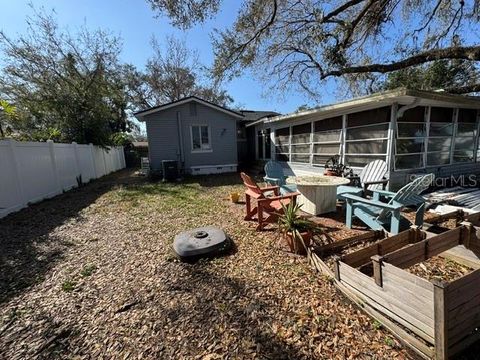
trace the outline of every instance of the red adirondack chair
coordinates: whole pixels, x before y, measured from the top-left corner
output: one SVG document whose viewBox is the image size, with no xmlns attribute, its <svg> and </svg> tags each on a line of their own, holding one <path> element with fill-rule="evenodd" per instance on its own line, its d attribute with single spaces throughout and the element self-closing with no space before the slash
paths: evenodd
<svg viewBox="0 0 480 360">
<path fill-rule="evenodd" d="M 256 213 L 258 222 L 257 231 L 263 230 L 265 223 L 271 223 L 277 221 L 278 217 L 283 211 L 282 204 L 286 206 L 291 202 L 295 203 L 297 197 L 301 193 L 296 192 L 280 195 L 280 190 L 279 186 L 268 186 L 260 188 L 254 180 L 242 171 L 241 176 L 244 183 L 247 188 L 245 192 L 246 202 L 246 213 L 245 220 L 252 220 Z M 274 196 L 267 197 L 264 193 L 273 192 Z M 252 208 L 252 198 L 256 203 L 256 207 Z"/>
</svg>

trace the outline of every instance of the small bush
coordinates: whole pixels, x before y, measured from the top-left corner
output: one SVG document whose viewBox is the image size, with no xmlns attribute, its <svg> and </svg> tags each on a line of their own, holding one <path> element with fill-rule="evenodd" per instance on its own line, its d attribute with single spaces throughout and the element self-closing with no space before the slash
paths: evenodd
<svg viewBox="0 0 480 360">
<path fill-rule="evenodd" d="M 385 344 L 391 347 L 394 347 L 395 345 L 395 344 L 394 340 L 389 337 L 386 337 L 385 340 Z"/>
<path fill-rule="evenodd" d="M 87 277 L 92 275 L 93 273 L 97 268 L 95 265 L 87 265 L 81 270 L 80 275 L 83 277 Z"/>
<path fill-rule="evenodd" d="M 62 290 L 66 292 L 70 292 L 74 290 L 76 285 L 77 284 L 73 281 L 71 280 L 67 280 L 62 283 Z"/>
<path fill-rule="evenodd" d="M 379 321 L 375 320 L 374 321 L 372 325 L 373 329 L 376 330 L 380 330 L 382 328 L 382 324 Z"/>
</svg>

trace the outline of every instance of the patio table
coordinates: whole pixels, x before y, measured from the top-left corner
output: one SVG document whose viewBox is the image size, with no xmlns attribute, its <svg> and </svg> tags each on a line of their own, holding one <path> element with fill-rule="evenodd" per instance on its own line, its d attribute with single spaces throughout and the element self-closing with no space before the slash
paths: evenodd
<svg viewBox="0 0 480 360">
<path fill-rule="evenodd" d="M 318 215 L 336 211 L 336 200 L 337 186 L 349 184 L 350 180 L 346 178 L 331 176 L 317 175 L 319 176 L 306 176 L 288 177 L 286 180 L 287 184 L 296 184 L 298 191 L 302 194 L 298 198 L 298 203 L 302 205 L 302 210 L 312 215 Z"/>
</svg>

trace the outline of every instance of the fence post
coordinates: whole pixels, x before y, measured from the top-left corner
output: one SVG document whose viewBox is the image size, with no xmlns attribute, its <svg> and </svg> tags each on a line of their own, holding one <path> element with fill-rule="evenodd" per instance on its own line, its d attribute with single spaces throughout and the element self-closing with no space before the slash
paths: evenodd
<svg viewBox="0 0 480 360">
<path fill-rule="evenodd" d="M 340 267 L 339 263 L 341 259 L 340 258 L 338 255 L 336 255 L 333 257 L 334 263 L 334 276 L 337 281 L 339 281 L 341 280 L 340 275 Z"/>
<path fill-rule="evenodd" d="M 93 170 L 93 177 L 94 179 L 98 178 L 97 172 L 96 169 L 96 163 L 95 158 L 94 147 L 92 143 L 89 143 L 89 146 L 91 155 Z"/>
<path fill-rule="evenodd" d="M 16 151 L 17 143 L 14 139 L 7 139 L 4 141 L 8 142 L 10 151 L 11 153 L 11 157 L 14 169 L 14 175 L 16 179 L 15 184 L 17 184 L 17 192 L 20 199 L 20 203 L 21 207 L 25 207 L 28 203 L 28 199 L 26 197 L 25 191 L 24 189 L 23 180 L 20 173 L 20 167 L 18 161 L 18 156 Z"/>
<path fill-rule="evenodd" d="M 107 175 L 108 174 L 107 169 L 107 165 L 105 157 L 106 150 L 102 148 L 101 151 L 102 149 L 102 154 L 104 169 L 104 175 Z"/>
<path fill-rule="evenodd" d="M 470 248 L 470 240 L 472 236 L 473 228 L 473 224 L 467 221 L 463 221 L 459 224 L 462 226 L 462 230 L 460 242 L 462 244 L 468 249 Z"/>
<path fill-rule="evenodd" d="M 121 169 L 125 168 L 126 166 L 125 153 L 124 146 L 122 146 L 121 149 Z"/>
<path fill-rule="evenodd" d="M 53 140 L 47 140 L 51 162 L 52 168 L 52 172 L 54 176 L 55 185 L 58 193 L 60 193 L 63 191 L 63 187 L 60 183 L 59 175 L 58 173 L 54 149 L 54 144 Z"/>
<path fill-rule="evenodd" d="M 371 257 L 372 263 L 373 264 L 374 278 L 375 282 L 378 286 L 383 287 L 382 265 L 383 261 L 383 257 L 379 255 L 375 255 Z"/>
<path fill-rule="evenodd" d="M 77 172 L 76 178 L 78 178 L 78 176 L 82 176 L 82 174 L 79 157 L 78 152 L 78 145 L 76 142 L 72 142 L 74 153 L 76 168 L 76 174 Z M 83 184 L 83 180 L 82 178 L 82 182 Z"/>
<path fill-rule="evenodd" d="M 436 280 L 432 280 L 434 287 L 434 335 L 435 355 L 435 359 L 441 360 L 448 359 L 448 311 L 445 296 L 446 290 L 448 283 L 443 281 Z"/>
</svg>

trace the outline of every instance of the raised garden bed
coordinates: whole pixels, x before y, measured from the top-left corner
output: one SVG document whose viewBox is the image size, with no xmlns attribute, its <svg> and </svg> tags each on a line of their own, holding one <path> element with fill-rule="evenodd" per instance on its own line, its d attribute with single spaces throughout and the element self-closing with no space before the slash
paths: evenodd
<svg viewBox="0 0 480 360">
<path fill-rule="evenodd" d="M 480 333 L 475 330 L 480 324 L 480 270 L 473 270 L 463 265 L 459 265 L 443 274 L 439 272 L 434 276 L 429 276 L 428 267 L 439 260 L 437 256 L 448 250 L 463 247 L 473 256 L 468 260 L 480 264 L 480 231 L 471 225 L 463 223 L 463 225 L 437 235 L 424 232 L 414 228 L 391 237 L 376 241 L 358 250 L 335 257 L 333 272 L 330 266 L 332 255 L 325 255 L 316 249 L 309 249 L 308 255 L 311 263 L 318 271 L 334 277 L 336 286 L 348 297 L 395 334 L 399 339 L 425 358 L 445 359 L 458 353 L 480 338 Z M 428 270 L 423 273 L 418 270 L 424 267 Z M 448 269 L 445 263 L 443 269 Z"/>
</svg>

